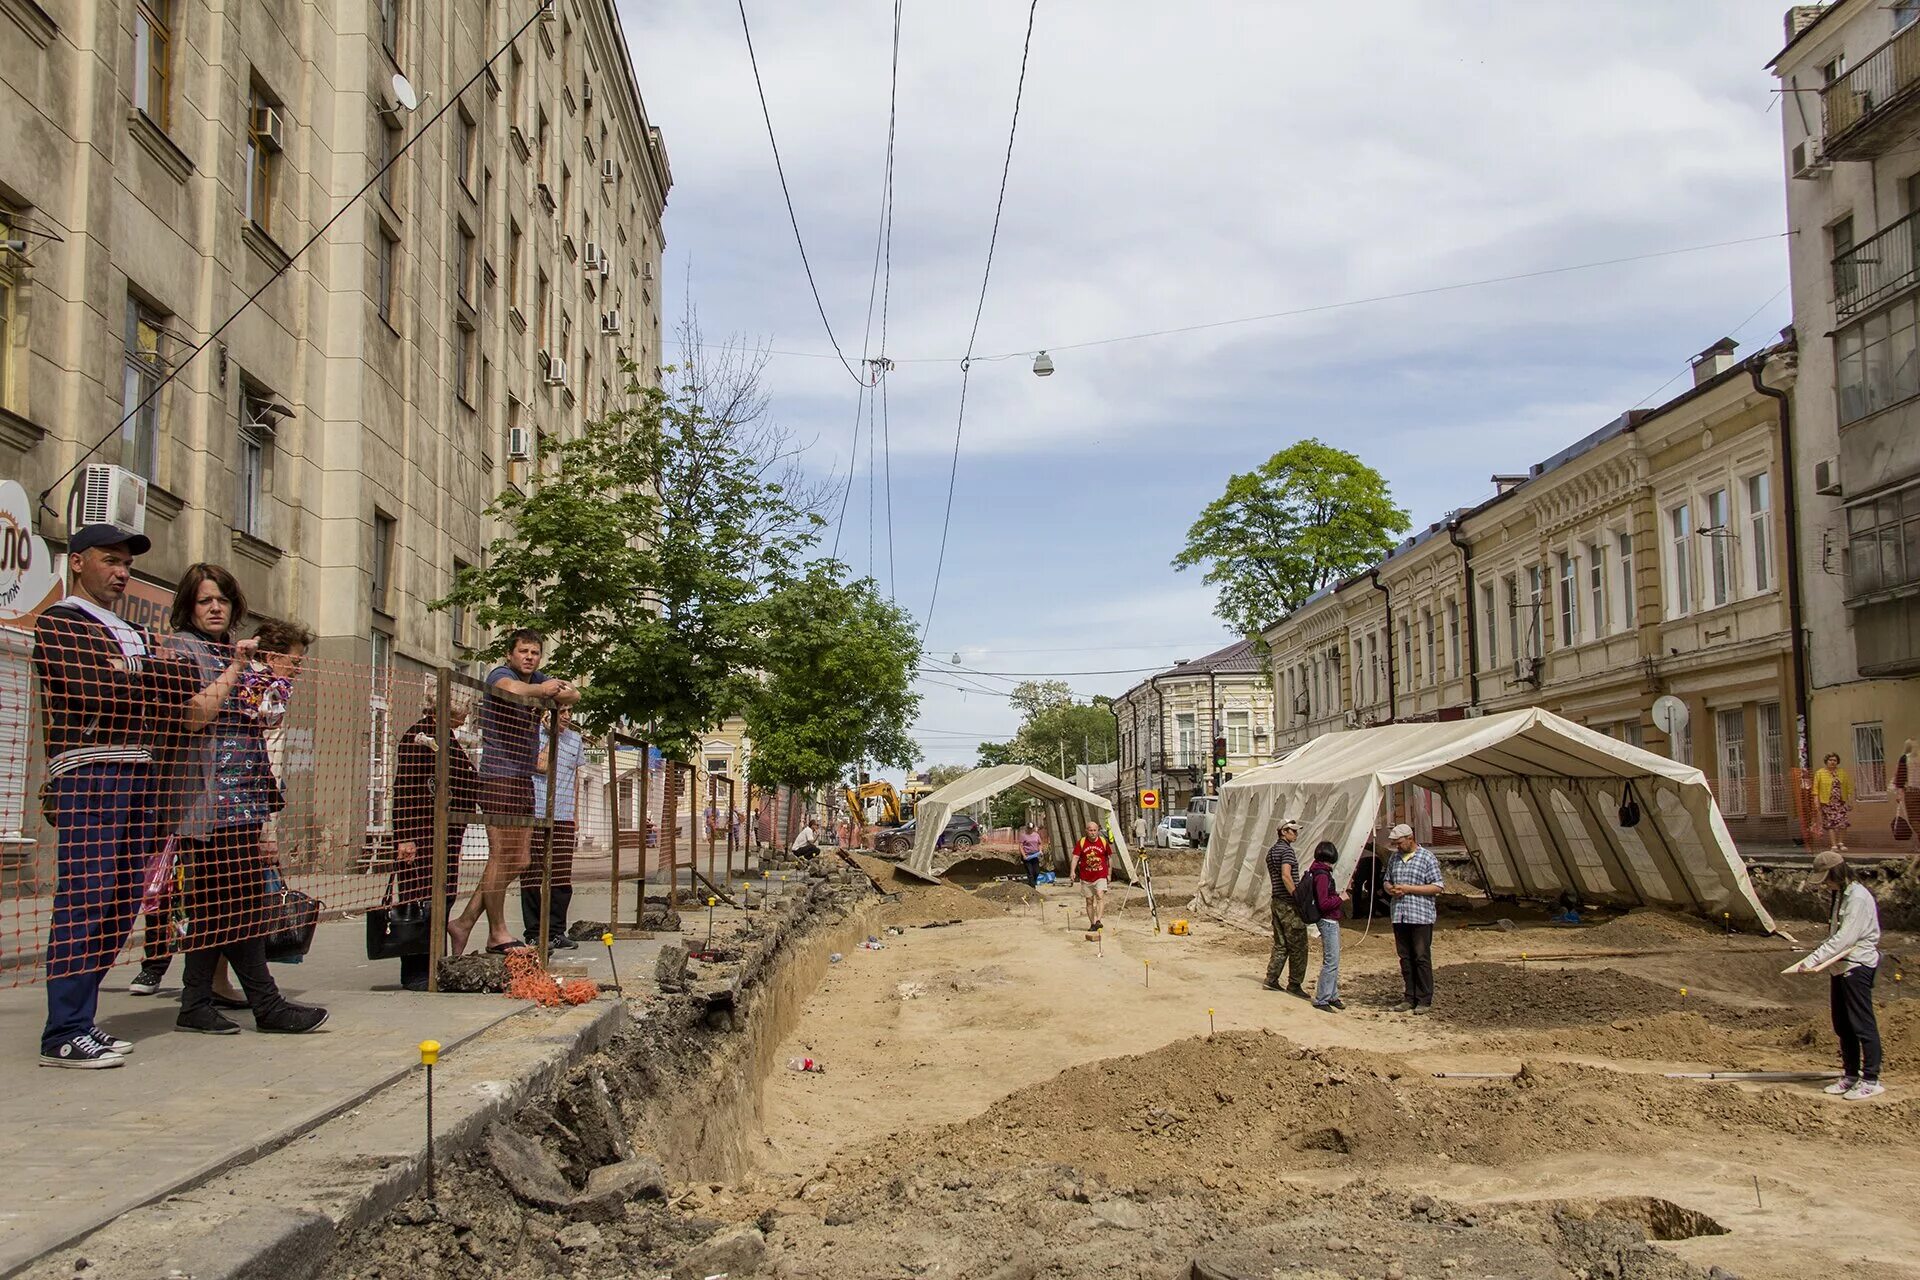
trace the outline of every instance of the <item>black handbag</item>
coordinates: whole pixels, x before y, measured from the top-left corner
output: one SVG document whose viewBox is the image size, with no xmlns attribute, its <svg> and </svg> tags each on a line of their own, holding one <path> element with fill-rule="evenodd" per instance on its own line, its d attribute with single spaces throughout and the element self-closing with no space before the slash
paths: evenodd
<svg viewBox="0 0 1920 1280">
<path fill-rule="evenodd" d="M 319 900 L 298 890 L 283 886 L 268 894 L 267 917 L 273 927 L 265 939 L 266 958 L 270 961 L 285 961 L 305 958 L 310 949 L 320 916 L 321 904 Z"/>
<path fill-rule="evenodd" d="M 431 947 L 431 917 L 427 903 L 408 903 L 393 905 L 394 880 L 390 877 L 383 904 L 366 913 L 366 952 L 368 960 L 381 960 L 429 954 Z"/>
<path fill-rule="evenodd" d="M 1623 796 L 1618 815 L 1618 822 L 1620 827 L 1629 829 L 1637 826 L 1641 819 L 1642 811 L 1632 782 L 1626 782 L 1623 791 Z"/>
</svg>

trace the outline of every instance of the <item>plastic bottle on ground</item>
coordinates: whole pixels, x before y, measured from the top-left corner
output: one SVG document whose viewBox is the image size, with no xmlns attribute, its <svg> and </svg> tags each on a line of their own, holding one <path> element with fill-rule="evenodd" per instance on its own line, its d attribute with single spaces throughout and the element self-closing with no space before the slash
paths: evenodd
<svg viewBox="0 0 1920 1280">
<path fill-rule="evenodd" d="M 796 1057 L 790 1059 L 787 1064 L 790 1070 L 806 1073 L 824 1073 L 824 1064 L 810 1057 Z"/>
</svg>

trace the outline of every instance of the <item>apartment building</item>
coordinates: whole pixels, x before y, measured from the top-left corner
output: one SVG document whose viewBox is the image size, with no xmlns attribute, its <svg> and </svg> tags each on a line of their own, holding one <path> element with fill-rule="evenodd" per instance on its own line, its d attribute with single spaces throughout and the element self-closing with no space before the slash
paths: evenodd
<svg viewBox="0 0 1920 1280">
<path fill-rule="evenodd" d="M 384 677 L 461 660 L 483 640 L 462 613 L 429 611 L 462 566 L 478 564 L 494 532 L 487 505 L 524 476 L 541 435 L 568 436 L 622 394 L 625 360 L 651 375 L 661 359 L 657 280 L 670 171 L 660 133 L 647 118 L 613 0 L 554 0 L 543 10 L 485 0 L 346 0 L 334 5 L 215 4 L 208 0 L 0 0 L 0 351 L 0 474 L 47 498 L 36 523 L 57 552 L 67 535 L 68 472 L 83 459 L 114 464 L 144 479 L 149 555 L 130 606 L 154 621 L 184 566 L 204 559 L 231 566 L 257 612 L 301 618 L 320 635 L 313 658 L 370 664 L 375 673 L 369 731 L 355 735 L 369 794 L 367 823 L 383 822 L 388 715 L 412 716 L 419 685 Z"/>
<path fill-rule="evenodd" d="M 1904 739 L 1920 732 L 1920 551 L 1920 312 L 1920 154 L 1910 141 L 1920 126 L 1920 0 L 1839 0 L 1787 10 L 1785 47 L 1771 65 L 1780 82 L 1794 325 L 1801 337 L 1801 372 L 1793 403 L 1805 625 L 1810 636 L 1810 749 L 1815 760 L 1829 750 L 1840 753 L 1865 798 L 1855 826 L 1885 829 L 1891 815 L 1887 772 Z"/>
<path fill-rule="evenodd" d="M 1137 815 L 1140 790 L 1159 790 L 1161 806 L 1157 814 L 1146 814 L 1150 827 L 1167 815 L 1182 812 L 1193 797 L 1213 794 L 1213 740 L 1225 739 L 1227 764 L 1222 772 L 1228 775 L 1274 760 L 1275 694 L 1252 640 L 1241 640 L 1197 659 L 1183 660 L 1137 684 L 1113 702 L 1120 744 L 1116 775 L 1121 804 L 1117 816 L 1128 823 Z"/>
<path fill-rule="evenodd" d="M 1790 780 L 1797 701 L 1785 565 L 1789 525 L 1781 492 L 1782 422 L 1777 392 L 1793 386 L 1793 351 L 1784 341 L 1739 362 L 1724 340 L 1695 358 L 1693 388 L 1655 409 L 1628 413 L 1522 474 L 1495 476 L 1496 495 L 1409 538 L 1376 566 L 1320 593 L 1265 633 L 1283 709 L 1282 750 L 1341 727 L 1455 718 L 1534 705 L 1704 769 L 1737 836 L 1784 840 L 1791 826 Z M 1396 798 L 1396 812 L 1426 831 L 1454 825 L 1438 798 L 1410 791 Z M 1687 724 L 1671 739 L 1653 722 L 1651 703 L 1666 693 L 1688 706 Z"/>
</svg>

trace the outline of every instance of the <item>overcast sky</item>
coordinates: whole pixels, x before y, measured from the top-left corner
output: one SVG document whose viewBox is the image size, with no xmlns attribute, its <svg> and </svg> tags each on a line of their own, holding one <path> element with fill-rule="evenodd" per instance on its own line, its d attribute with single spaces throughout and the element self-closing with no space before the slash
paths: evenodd
<svg viewBox="0 0 1920 1280">
<path fill-rule="evenodd" d="M 1490 494 L 1492 472 L 1524 469 L 1632 406 L 1684 390 L 1687 357 L 1729 333 L 1751 352 L 1790 319 L 1781 238 L 1178 335 L 1076 348 L 1103 339 L 1783 232 L 1780 123 L 1765 63 L 1779 48 L 1783 3 L 1767 0 L 1557 4 L 1456 0 L 1455 4 L 1147 3 L 1128 0 L 1041 0 L 1000 237 L 976 352 L 1018 358 L 974 364 L 948 546 L 928 652 L 986 672 L 1090 671 L 1161 666 L 1230 642 L 1197 575 L 1169 567 L 1195 514 L 1238 472 L 1308 434 L 1351 450 L 1382 471 L 1419 527 Z M 806 441 L 821 476 L 856 468 L 840 554 L 924 619 L 933 589 L 965 349 L 981 279 L 1026 22 L 1026 3 L 907 1 L 902 33 L 891 281 L 887 450 L 853 455 L 856 384 L 835 359 L 778 354 L 766 372 L 776 418 Z M 675 317 L 690 286 L 709 342 L 743 337 L 783 352 L 831 353 L 793 243 L 734 6 L 688 0 L 619 0 L 650 117 L 664 131 L 675 181 L 666 218 L 665 315 Z M 755 45 L 807 249 L 833 330 L 852 359 L 879 351 L 877 315 L 865 342 L 884 156 L 891 3 L 749 0 Z M 972 762 L 975 742 L 1018 724 L 1003 698 L 927 683 L 919 736 L 932 762 Z M 1080 694 L 1122 692 L 1138 675 L 1070 676 Z M 1045 347 L 1059 372 L 1036 379 L 1029 352 Z"/>
</svg>

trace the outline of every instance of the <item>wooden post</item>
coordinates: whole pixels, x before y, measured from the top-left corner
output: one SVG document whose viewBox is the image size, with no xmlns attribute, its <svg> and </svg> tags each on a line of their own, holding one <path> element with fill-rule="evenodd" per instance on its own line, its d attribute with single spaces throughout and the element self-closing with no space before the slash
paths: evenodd
<svg viewBox="0 0 1920 1280">
<path fill-rule="evenodd" d="M 738 796 L 735 779 L 726 778 L 728 799 L 727 822 L 727 875 L 730 882 L 733 872 L 734 855 L 737 842 L 736 829 L 743 821 L 736 803 Z"/>
<path fill-rule="evenodd" d="M 617 766 L 617 737 L 611 730 L 606 740 L 608 789 L 608 813 L 611 850 L 609 919 L 609 929 L 617 930 L 619 926 L 619 891 L 621 864 L 620 835 L 620 785 Z"/>
<path fill-rule="evenodd" d="M 717 791 L 717 782 L 711 773 L 702 773 L 705 778 L 708 801 L 702 816 L 706 818 L 708 829 L 706 875 L 710 882 L 713 878 L 713 865 L 716 848 L 716 837 L 715 824 L 718 818 Z"/>
<path fill-rule="evenodd" d="M 429 966 L 427 984 L 428 992 L 438 992 L 438 968 L 447 944 L 447 899 L 449 890 L 446 851 L 449 829 L 450 752 L 453 746 L 449 721 L 451 713 L 451 670 L 443 666 L 436 671 L 435 712 L 435 749 L 432 837 L 432 846 L 426 853 L 430 858 L 431 878 Z"/>
<path fill-rule="evenodd" d="M 699 801 L 698 791 L 694 784 L 695 772 L 692 764 L 684 765 L 686 772 L 686 788 L 690 821 L 689 828 L 689 870 L 693 870 L 698 860 L 698 819 L 697 812 Z M 677 907 L 677 866 L 671 879 L 669 907 Z"/>
</svg>

